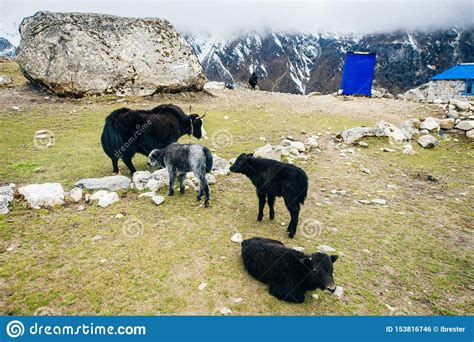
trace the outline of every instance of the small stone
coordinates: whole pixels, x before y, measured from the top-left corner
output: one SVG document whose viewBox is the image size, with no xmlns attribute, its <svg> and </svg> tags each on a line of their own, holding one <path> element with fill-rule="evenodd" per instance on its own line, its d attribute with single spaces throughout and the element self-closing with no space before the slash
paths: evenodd
<svg viewBox="0 0 474 342">
<path fill-rule="evenodd" d="M 266 138 L 264 137 L 260 137 L 259 140 L 265 142 L 266 140 Z"/>
<path fill-rule="evenodd" d="M 156 195 L 155 192 L 146 192 L 141 194 L 137 197 L 139 198 L 146 197 L 152 197 Z"/>
<path fill-rule="evenodd" d="M 119 213 L 115 215 L 115 218 L 120 219 L 124 217 L 124 215 L 120 213 Z"/>
<path fill-rule="evenodd" d="M 239 233 L 234 233 L 236 234 L 232 235 L 231 240 L 232 242 L 237 243 L 242 243 L 243 239 L 242 235 Z"/>
<path fill-rule="evenodd" d="M 423 135 L 425 136 L 421 136 L 418 140 L 419 145 L 424 148 L 433 148 L 439 144 L 439 142 L 434 136 L 430 135 Z"/>
<path fill-rule="evenodd" d="M 364 147 L 368 147 L 369 145 L 368 143 L 363 141 L 360 141 L 356 144 L 358 144 L 358 146 Z"/>
<path fill-rule="evenodd" d="M 371 201 L 367 200 L 357 200 L 358 203 L 365 204 L 371 204 Z"/>
<path fill-rule="evenodd" d="M 384 205 L 386 204 L 386 200 L 384 199 L 373 199 L 372 198 L 371 203 L 375 204 Z"/>
<path fill-rule="evenodd" d="M 340 298 L 342 298 L 344 293 L 343 288 L 342 286 L 336 286 L 336 289 L 333 294 L 337 297 Z"/>
<path fill-rule="evenodd" d="M 230 315 L 232 312 L 232 310 L 228 308 L 224 307 L 223 307 L 219 309 L 220 314 L 224 315 L 227 316 L 225 315 Z"/>
<path fill-rule="evenodd" d="M 464 131 L 468 131 L 474 129 L 474 120 L 462 120 L 454 127 L 457 129 L 459 129 Z"/>
<path fill-rule="evenodd" d="M 237 304 L 241 303 L 243 300 L 243 298 L 239 297 L 235 298 L 232 300 L 232 301 Z"/>
<path fill-rule="evenodd" d="M 295 246 L 291 248 L 297 251 L 303 252 L 305 249 L 304 247 L 296 246 Z"/>
<path fill-rule="evenodd" d="M 367 254 L 372 254 L 370 250 L 366 249 L 363 249 L 362 251 Z"/>
<path fill-rule="evenodd" d="M 83 205 L 79 205 L 81 206 L 78 206 L 76 210 L 78 211 L 82 211 L 85 210 L 85 206 Z"/>
<path fill-rule="evenodd" d="M 474 129 L 472 129 L 466 132 L 466 137 L 469 139 L 474 140 Z"/>
<path fill-rule="evenodd" d="M 396 152 L 397 150 L 389 148 L 383 148 L 382 150 L 383 152 L 387 152 L 391 153 L 392 152 Z"/>
<path fill-rule="evenodd" d="M 313 294 L 312 295 L 312 299 L 313 297 L 316 301 L 317 300 L 319 299 L 319 295 L 315 293 Z"/>
<path fill-rule="evenodd" d="M 371 174 L 371 173 L 370 169 L 366 168 L 364 168 L 362 169 L 363 173 L 370 174 Z"/>
<path fill-rule="evenodd" d="M 229 118 L 229 116 L 225 115 L 224 118 L 224 120 L 228 120 Z"/>
<path fill-rule="evenodd" d="M 207 286 L 209 284 L 205 283 L 201 283 L 198 287 L 199 291 L 203 291 Z"/>
<path fill-rule="evenodd" d="M 108 193 L 100 198 L 98 202 L 98 206 L 102 208 L 105 208 L 119 201 L 120 199 L 117 193 L 115 192 L 108 192 Z"/>
<path fill-rule="evenodd" d="M 324 245 L 320 245 L 316 248 L 321 252 L 326 253 L 330 252 L 334 252 L 337 250 L 332 247 L 328 245 L 326 245 L 322 244 Z"/>
<path fill-rule="evenodd" d="M 97 235 L 93 237 L 92 240 L 93 242 L 97 242 L 103 239 L 102 236 L 98 235 Z"/>
<path fill-rule="evenodd" d="M 20 108 L 17 106 L 13 106 L 10 108 L 14 111 L 20 111 Z"/>
<path fill-rule="evenodd" d="M 163 196 L 159 195 L 155 195 L 151 197 L 152 201 L 157 205 L 159 205 L 164 202 L 165 198 Z"/>
<path fill-rule="evenodd" d="M 82 189 L 78 187 L 75 187 L 68 192 L 68 196 L 75 202 L 79 202 L 82 198 Z"/>
<path fill-rule="evenodd" d="M 424 129 L 430 131 L 434 131 L 439 130 L 440 126 L 440 125 L 436 119 L 432 117 L 427 117 L 429 118 L 425 118 L 425 120 L 421 122 L 420 127 L 420 129 Z"/>
</svg>

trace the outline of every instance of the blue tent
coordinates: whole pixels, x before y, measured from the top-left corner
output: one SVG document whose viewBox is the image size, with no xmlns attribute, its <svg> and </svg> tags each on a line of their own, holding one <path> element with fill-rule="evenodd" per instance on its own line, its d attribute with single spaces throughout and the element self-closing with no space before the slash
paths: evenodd
<svg viewBox="0 0 474 342">
<path fill-rule="evenodd" d="M 346 56 L 342 79 L 341 85 L 342 93 L 345 95 L 363 95 L 370 96 L 371 94 L 372 83 L 373 79 L 376 60 L 376 53 L 358 52 L 349 52 Z"/>
</svg>

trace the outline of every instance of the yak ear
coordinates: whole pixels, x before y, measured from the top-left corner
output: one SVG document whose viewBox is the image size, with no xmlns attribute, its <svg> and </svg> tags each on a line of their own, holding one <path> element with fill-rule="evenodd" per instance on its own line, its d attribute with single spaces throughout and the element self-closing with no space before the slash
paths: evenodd
<svg viewBox="0 0 474 342">
<path fill-rule="evenodd" d="M 338 259 L 338 255 L 331 255 L 330 258 L 331 258 L 331 262 L 333 263 Z"/>
</svg>

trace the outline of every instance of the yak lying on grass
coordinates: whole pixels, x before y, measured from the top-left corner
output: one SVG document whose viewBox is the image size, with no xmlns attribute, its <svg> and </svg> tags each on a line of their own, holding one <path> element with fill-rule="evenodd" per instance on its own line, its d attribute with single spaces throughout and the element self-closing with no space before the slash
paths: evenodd
<svg viewBox="0 0 474 342">
<path fill-rule="evenodd" d="M 132 161 L 133 156 L 138 153 L 148 156 L 153 149 L 162 148 L 176 141 L 182 136 L 186 134 L 191 135 L 199 139 L 203 136 L 204 131 L 203 127 L 202 117 L 196 114 L 187 115 L 177 106 L 170 104 L 160 105 L 150 110 L 134 110 L 126 108 L 122 108 L 114 111 L 106 118 L 106 122 L 103 130 L 101 140 L 103 149 L 112 161 L 113 169 L 113 173 L 119 173 L 118 160 L 121 158 L 132 174 L 136 171 Z"/>
<path fill-rule="evenodd" d="M 274 220 L 274 206 L 276 196 L 284 198 L 285 204 L 290 213 L 291 219 L 287 229 L 291 239 L 295 235 L 299 217 L 300 207 L 304 202 L 307 195 L 308 184 L 308 180 L 307 176 L 303 170 L 293 165 L 282 163 L 274 160 L 262 158 L 256 158 L 251 154 L 241 154 L 230 168 L 232 172 L 243 174 L 249 178 L 256 188 L 257 195 L 259 199 L 259 209 L 257 219 L 260 222 L 263 218 L 263 210 L 266 202 L 268 203 L 270 220 Z"/>
<path fill-rule="evenodd" d="M 169 179 L 169 187 L 168 196 L 174 196 L 174 184 L 177 175 L 180 185 L 180 193 L 184 193 L 184 182 L 186 178 L 186 173 L 192 171 L 198 180 L 200 186 L 197 200 L 200 201 L 204 193 L 205 199 L 204 207 L 208 207 L 209 203 L 209 187 L 206 178 L 206 173 L 211 172 L 213 164 L 213 158 L 210 150 L 204 146 L 196 144 L 185 144 L 173 143 L 162 149 L 155 149 L 150 153 L 148 161 L 148 166 L 156 166 L 168 169 Z"/>
<path fill-rule="evenodd" d="M 306 291 L 318 289 L 334 292 L 336 288 L 333 278 L 333 264 L 338 259 L 338 255 L 329 255 L 322 253 L 318 253 L 307 255 L 300 251 L 285 247 L 280 241 L 257 237 L 242 241 L 242 256 L 244 265 L 249 274 L 258 280 L 269 285 L 269 293 L 279 299 L 290 302 L 301 303 L 304 301 Z"/>
</svg>

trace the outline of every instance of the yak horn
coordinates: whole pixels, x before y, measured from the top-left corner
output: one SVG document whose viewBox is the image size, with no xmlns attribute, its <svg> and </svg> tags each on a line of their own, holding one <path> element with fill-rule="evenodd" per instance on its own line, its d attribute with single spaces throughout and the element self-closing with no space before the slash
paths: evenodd
<svg viewBox="0 0 474 342">
<path fill-rule="evenodd" d="M 204 115 L 199 117 L 201 119 L 202 119 L 206 116 L 207 112 L 205 112 Z"/>
</svg>

